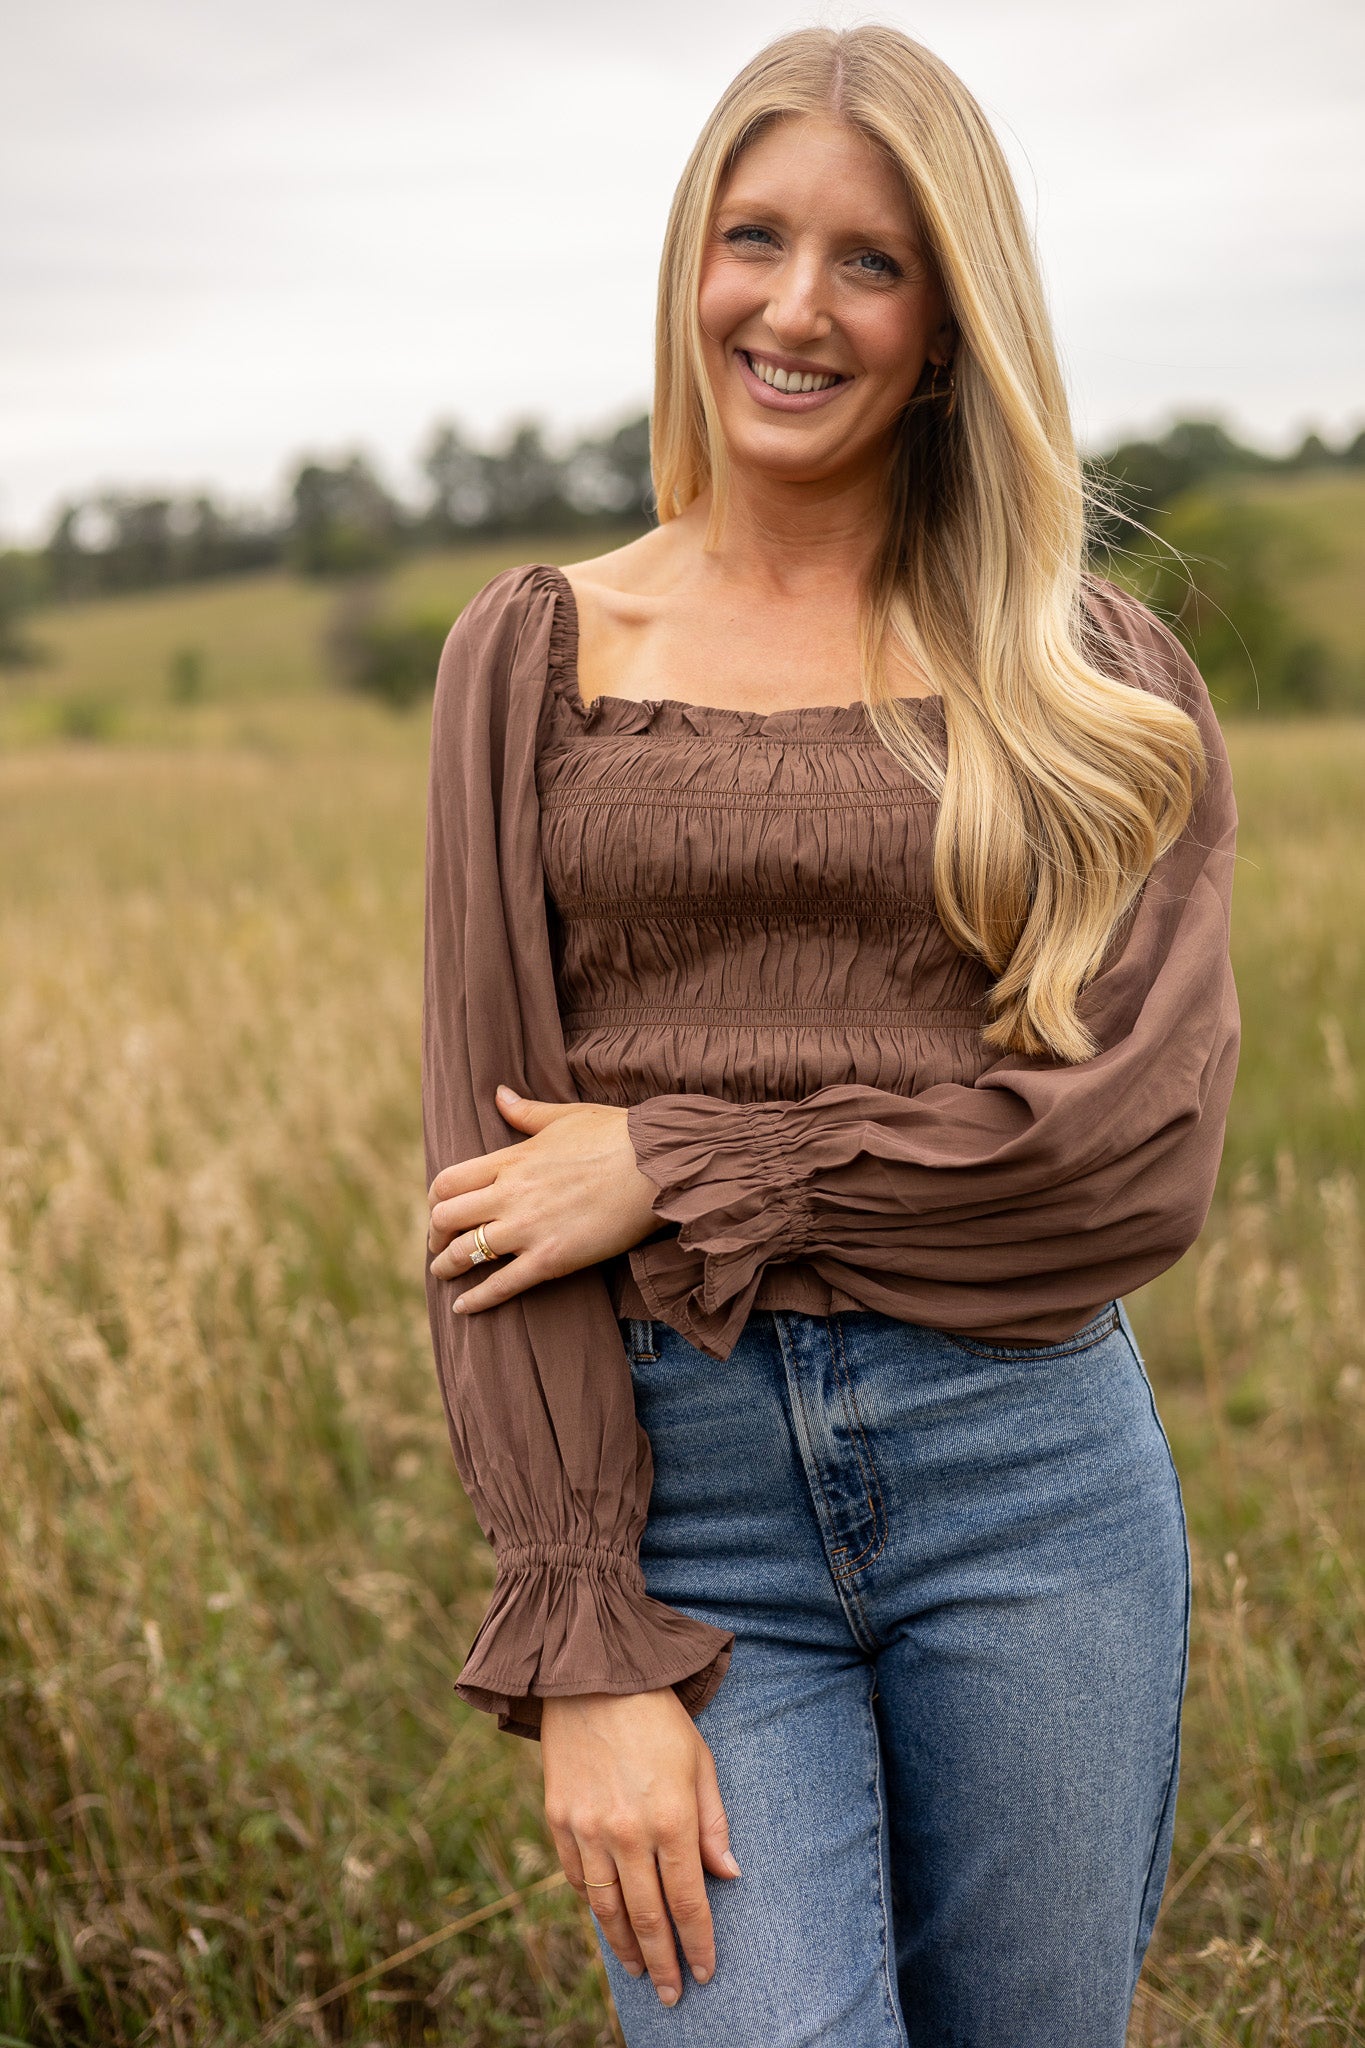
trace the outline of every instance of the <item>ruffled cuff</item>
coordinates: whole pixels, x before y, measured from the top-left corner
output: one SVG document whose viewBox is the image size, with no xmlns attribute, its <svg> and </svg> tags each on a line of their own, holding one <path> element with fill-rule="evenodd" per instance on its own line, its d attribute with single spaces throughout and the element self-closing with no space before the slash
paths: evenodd
<svg viewBox="0 0 1365 2048">
<path fill-rule="evenodd" d="M 713 1358 L 726 1359 L 742 1331 L 766 1266 L 799 1258 L 811 1235 L 811 1210 L 782 1143 L 780 1114 L 788 1104 L 735 1104 L 714 1097 L 681 1095 L 654 1097 L 628 1108 L 627 1127 L 640 1171 L 660 1189 L 654 1212 L 681 1227 L 674 1237 L 648 1241 L 630 1250 L 631 1271 L 652 1313 Z"/>
<path fill-rule="evenodd" d="M 593 1692 L 628 1694 L 671 1685 L 694 1718 L 713 1696 L 729 1667 L 735 1634 L 680 1613 L 649 1596 L 638 1561 L 621 1552 L 567 1541 L 505 1546 L 497 1555 L 497 1573 L 489 1605 L 456 1683 L 456 1692 L 470 1705 L 497 1716 L 499 1729 L 538 1740 L 542 1699 Z"/>
</svg>

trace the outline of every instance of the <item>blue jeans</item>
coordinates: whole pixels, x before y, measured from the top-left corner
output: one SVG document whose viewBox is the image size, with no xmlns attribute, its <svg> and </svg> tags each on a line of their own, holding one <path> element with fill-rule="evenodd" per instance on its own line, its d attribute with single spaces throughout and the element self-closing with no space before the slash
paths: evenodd
<svg viewBox="0 0 1365 2048">
<path fill-rule="evenodd" d="M 713 1752 L 741 1878 L 705 1878 L 716 1932 L 717 1974 L 700 1987 L 683 1961 L 681 2001 L 663 2008 L 647 1976 L 633 1980 L 598 1936 L 628 2048 L 664 2043 L 745 2048 L 1120 2048 L 1170 1862 L 1189 1627 L 1189 1559 L 1180 1487 L 1131 1324 L 1115 1300 L 1071 1339 L 1046 1348 L 981 1344 L 877 1313 L 754 1312 L 728 1361 L 718 1364 L 659 1321 L 623 1319 L 639 1417 L 651 1441 L 656 1471 L 641 1559 L 648 1591 L 673 1606 L 736 1632 L 732 1667 L 696 1724 Z"/>
</svg>

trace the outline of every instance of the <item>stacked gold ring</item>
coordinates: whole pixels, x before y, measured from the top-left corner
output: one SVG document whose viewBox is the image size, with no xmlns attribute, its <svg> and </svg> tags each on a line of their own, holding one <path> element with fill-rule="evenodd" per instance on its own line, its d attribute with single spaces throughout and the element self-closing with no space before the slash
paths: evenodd
<svg viewBox="0 0 1365 2048">
<path fill-rule="evenodd" d="M 496 1257 L 487 1242 L 482 1223 L 474 1229 L 475 1248 L 469 1254 L 471 1265 L 487 1262 Z"/>
</svg>

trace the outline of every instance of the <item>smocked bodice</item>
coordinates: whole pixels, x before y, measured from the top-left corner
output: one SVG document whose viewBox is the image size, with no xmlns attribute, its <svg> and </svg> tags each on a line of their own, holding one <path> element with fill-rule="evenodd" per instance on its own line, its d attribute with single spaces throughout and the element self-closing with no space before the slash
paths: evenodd
<svg viewBox="0 0 1365 2048">
<path fill-rule="evenodd" d="M 972 1081 L 986 1062 L 980 1036 L 988 980 L 984 968 L 953 946 L 933 910 L 931 867 L 936 800 L 879 740 L 862 703 L 765 713 L 658 700 L 599 697 L 585 706 L 576 681 L 577 616 L 569 583 L 560 576 L 537 761 L 542 846 L 559 999 L 570 1066 L 582 1097 L 625 1106 L 658 1094 L 699 1091 L 736 1101 L 793 1100 L 835 1083 L 856 1082 L 908 1094 L 943 1080 Z M 909 699 L 932 735 L 943 737 L 940 698 Z"/>
</svg>

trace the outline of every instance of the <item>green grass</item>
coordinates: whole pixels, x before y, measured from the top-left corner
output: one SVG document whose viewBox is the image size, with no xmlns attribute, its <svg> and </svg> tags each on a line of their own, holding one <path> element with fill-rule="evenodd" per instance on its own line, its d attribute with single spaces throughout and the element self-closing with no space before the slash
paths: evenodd
<svg viewBox="0 0 1365 2048">
<path fill-rule="evenodd" d="M 1321 636 L 1357 681 L 1361 702 L 1365 704 L 1365 474 L 1329 470 L 1284 477 L 1248 479 L 1236 487 L 1253 502 L 1270 506 L 1297 526 L 1317 562 L 1300 570 L 1282 591 L 1302 631 Z"/>
<path fill-rule="evenodd" d="M 0 671 L 0 749 L 59 737 L 172 745 L 314 746 L 321 737 L 317 700 L 328 698 L 328 723 L 350 746 L 392 718 L 336 690 L 325 651 L 329 624 L 353 594 L 347 581 L 308 580 L 276 570 L 43 610 L 25 626 L 41 658 L 31 665 Z M 504 546 L 435 551 L 408 558 L 375 582 L 382 608 L 398 616 L 447 613 L 451 620 L 490 576 L 509 562 L 580 559 L 619 544 L 635 530 L 606 529 Z M 177 697 L 177 665 L 187 651 L 197 656 L 198 698 L 186 703 Z"/>
<path fill-rule="evenodd" d="M 192 625 L 205 592 L 72 612 L 64 663 L 7 684 L 0 801 L 0 1527 L 0 2036 L 42 2048 L 309 2042 L 583 2048 L 615 2039 L 591 1932 L 572 1893 L 555 1888 L 535 1751 L 457 1703 L 450 1686 L 483 1610 L 491 1562 L 453 1475 L 425 1324 L 418 1050 L 426 719 L 336 697 L 308 662 L 318 593 L 255 578 L 213 593 L 216 638 Z M 1365 1308 L 1360 1166 L 1365 1143 L 1365 867 L 1359 856 L 1365 720 L 1247 718 L 1228 727 L 1242 822 L 1233 940 L 1246 1035 L 1219 1190 L 1200 1245 L 1130 1305 L 1182 1474 L 1196 1573 L 1193 1651 L 1174 1870 L 1135 2016 L 1133 2044 L 1365 2042 Z M 457 602 L 499 565 L 488 556 L 412 563 L 406 603 Z M 121 720 L 108 743 L 45 737 L 38 710 L 79 687 Z M 211 697 L 171 703 L 158 656 L 194 629 L 210 650 Z M 492 1913 L 390 1969 L 389 1959 L 488 1906 Z M 310 2017 L 298 2003 L 381 1970 Z"/>
<path fill-rule="evenodd" d="M 1184 493 L 1155 522 L 1161 543 L 1134 547 L 1113 557 L 1109 570 L 1168 616 L 1177 614 L 1220 710 L 1241 717 L 1275 716 L 1279 710 L 1365 712 L 1365 473 L 1322 470 L 1293 475 L 1213 479 Z"/>
</svg>

